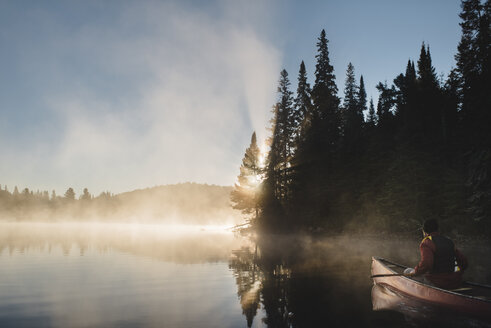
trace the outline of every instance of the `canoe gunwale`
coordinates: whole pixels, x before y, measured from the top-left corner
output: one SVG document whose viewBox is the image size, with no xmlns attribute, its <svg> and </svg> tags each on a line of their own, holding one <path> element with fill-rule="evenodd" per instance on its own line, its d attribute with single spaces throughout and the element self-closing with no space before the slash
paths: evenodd
<svg viewBox="0 0 491 328">
<path fill-rule="evenodd" d="M 468 295 L 441 288 L 424 283 L 410 277 L 404 276 L 399 276 L 396 278 L 401 278 L 410 280 L 411 282 L 424 287 L 440 291 L 441 292 L 461 297 L 491 304 L 491 299 L 482 298 L 470 295 Z M 408 267 L 391 261 L 381 257 L 376 257 L 372 257 L 372 261 L 374 260 L 378 262 L 386 269 L 393 273 L 397 273 L 396 271 L 387 266 L 384 262 L 401 267 L 402 268 L 406 268 Z M 491 290 L 491 286 L 475 283 L 465 281 L 464 283 L 474 286 Z M 390 285 L 386 283 L 381 284 L 388 286 Z M 374 283 L 377 284 L 377 283 L 374 278 Z M 395 289 L 394 287 L 390 289 Z M 402 290 L 398 292 L 403 292 Z"/>
</svg>

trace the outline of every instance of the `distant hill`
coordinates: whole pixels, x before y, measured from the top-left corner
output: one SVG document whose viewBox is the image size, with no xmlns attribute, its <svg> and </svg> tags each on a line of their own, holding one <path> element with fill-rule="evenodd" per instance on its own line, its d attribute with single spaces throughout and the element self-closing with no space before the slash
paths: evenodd
<svg viewBox="0 0 491 328">
<path fill-rule="evenodd" d="M 160 186 L 132 191 L 119 194 L 114 196 L 117 204 L 116 208 L 119 215 L 125 217 L 137 217 L 144 220 L 146 219 L 170 222 L 203 223 L 237 223 L 242 220 L 238 211 L 232 209 L 230 205 L 230 193 L 233 187 L 191 183 L 183 183 L 179 184 Z"/>
</svg>

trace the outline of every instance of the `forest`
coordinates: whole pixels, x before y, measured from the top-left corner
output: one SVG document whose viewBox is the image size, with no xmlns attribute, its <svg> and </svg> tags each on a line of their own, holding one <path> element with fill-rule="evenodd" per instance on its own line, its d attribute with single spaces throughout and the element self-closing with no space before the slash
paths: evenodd
<svg viewBox="0 0 491 328">
<path fill-rule="evenodd" d="M 230 196 L 234 207 L 246 215 L 250 228 L 265 232 L 320 232 L 365 231 L 405 232 L 418 230 L 425 219 L 437 218 L 448 233 L 491 234 L 491 229 L 491 52 L 491 1 L 465 0 L 461 3 L 461 37 L 456 49 L 455 66 L 445 78 L 437 76 L 431 59 L 430 45 L 422 43 L 418 60 L 410 59 L 391 83 L 381 82 L 376 86 L 379 93 L 378 100 L 368 100 L 362 74 L 358 79 L 351 63 L 347 66 L 344 87 L 344 97 L 339 97 L 333 67 L 330 62 L 326 32 L 322 30 L 318 39 L 314 83 L 309 84 L 304 61 L 300 63 L 295 93 L 286 69 L 281 71 L 277 91 L 277 101 L 272 108 L 271 134 L 268 141 L 269 152 L 261 155 L 254 132 L 250 145 L 245 152 L 237 182 Z"/>
<path fill-rule="evenodd" d="M 63 195 L 57 195 L 54 190 L 50 193 L 46 191 L 33 191 L 26 188 L 19 192 L 16 186 L 11 193 L 6 186 L 0 187 L 0 220 L 11 221 L 106 221 L 129 222 L 147 222 L 173 224 L 227 224 L 231 226 L 240 222 L 241 218 L 229 205 L 229 195 L 232 188 L 221 186 L 192 183 L 182 183 L 180 184 L 160 186 L 116 194 L 104 191 L 97 196 L 92 195 L 86 187 L 81 194 L 77 195 L 73 188 L 68 188 Z"/>
</svg>

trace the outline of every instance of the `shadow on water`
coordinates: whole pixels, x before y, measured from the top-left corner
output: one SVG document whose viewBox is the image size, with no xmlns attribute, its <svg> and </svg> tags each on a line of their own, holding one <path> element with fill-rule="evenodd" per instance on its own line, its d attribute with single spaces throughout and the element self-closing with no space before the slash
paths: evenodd
<svg viewBox="0 0 491 328">
<path fill-rule="evenodd" d="M 455 326 L 490 327 L 490 323 L 482 322 L 466 317 L 448 320 L 448 315 L 437 309 L 421 305 L 375 289 L 370 278 L 370 257 L 376 255 L 392 259 L 397 262 L 415 265 L 419 259 L 418 248 L 419 239 L 408 238 L 344 237 L 317 238 L 293 236 L 264 236 L 258 239 L 255 247 L 244 247 L 233 252 L 229 265 L 235 275 L 240 302 L 248 326 L 289 327 L 415 327 L 431 325 L 431 327 L 451 327 Z M 475 265 L 466 277 L 478 277 L 477 281 L 489 283 L 490 258 L 481 256 L 489 253 L 490 248 L 469 244 L 467 248 L 475 251 L 468 255 L 472 262 L 481 259 L 481 266 Z M 256 318 L 259 308 L 263 308 L 265 313 L 263 318 Z"/>
</svg>

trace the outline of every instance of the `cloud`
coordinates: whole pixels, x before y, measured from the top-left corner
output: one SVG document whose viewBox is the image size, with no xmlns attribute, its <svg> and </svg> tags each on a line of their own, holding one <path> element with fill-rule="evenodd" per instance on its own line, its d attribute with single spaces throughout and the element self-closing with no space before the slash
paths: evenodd
<svg viewBox="0 0 491 328">
<path fill-rule="evenodd" d="M 56 176 L 58 189 L 73 186 L 77 190 L 87 186 L 97 192 L 108 189 L 116 192 L 141 187 L 184 181 L 192 181 L 231 185 L 235 178 L 245 148 L 254 129 L 264 138 L 272 104 L 281 61 L 280 52 L 267 42 L 263 33 L 245 19 L 239 24 L 235 21 L 239 8 L 217 3 L 225 7 L 220 14 L 170 3 L 123 3 L 108 21 L 98 20 L 83 24 L 70 31 L 57 32 L 47 40 L 50 48 L 44 53 L 43 62 L 51 71 L 46 77 L 44 102 L 58 122 L 59 136 L 44 160 L 33 164 L 36 175 L 51 170 L 50 177 Z M 254 10 L 249 10 L 247 14 L 254 18 Z"/>
</svg>

